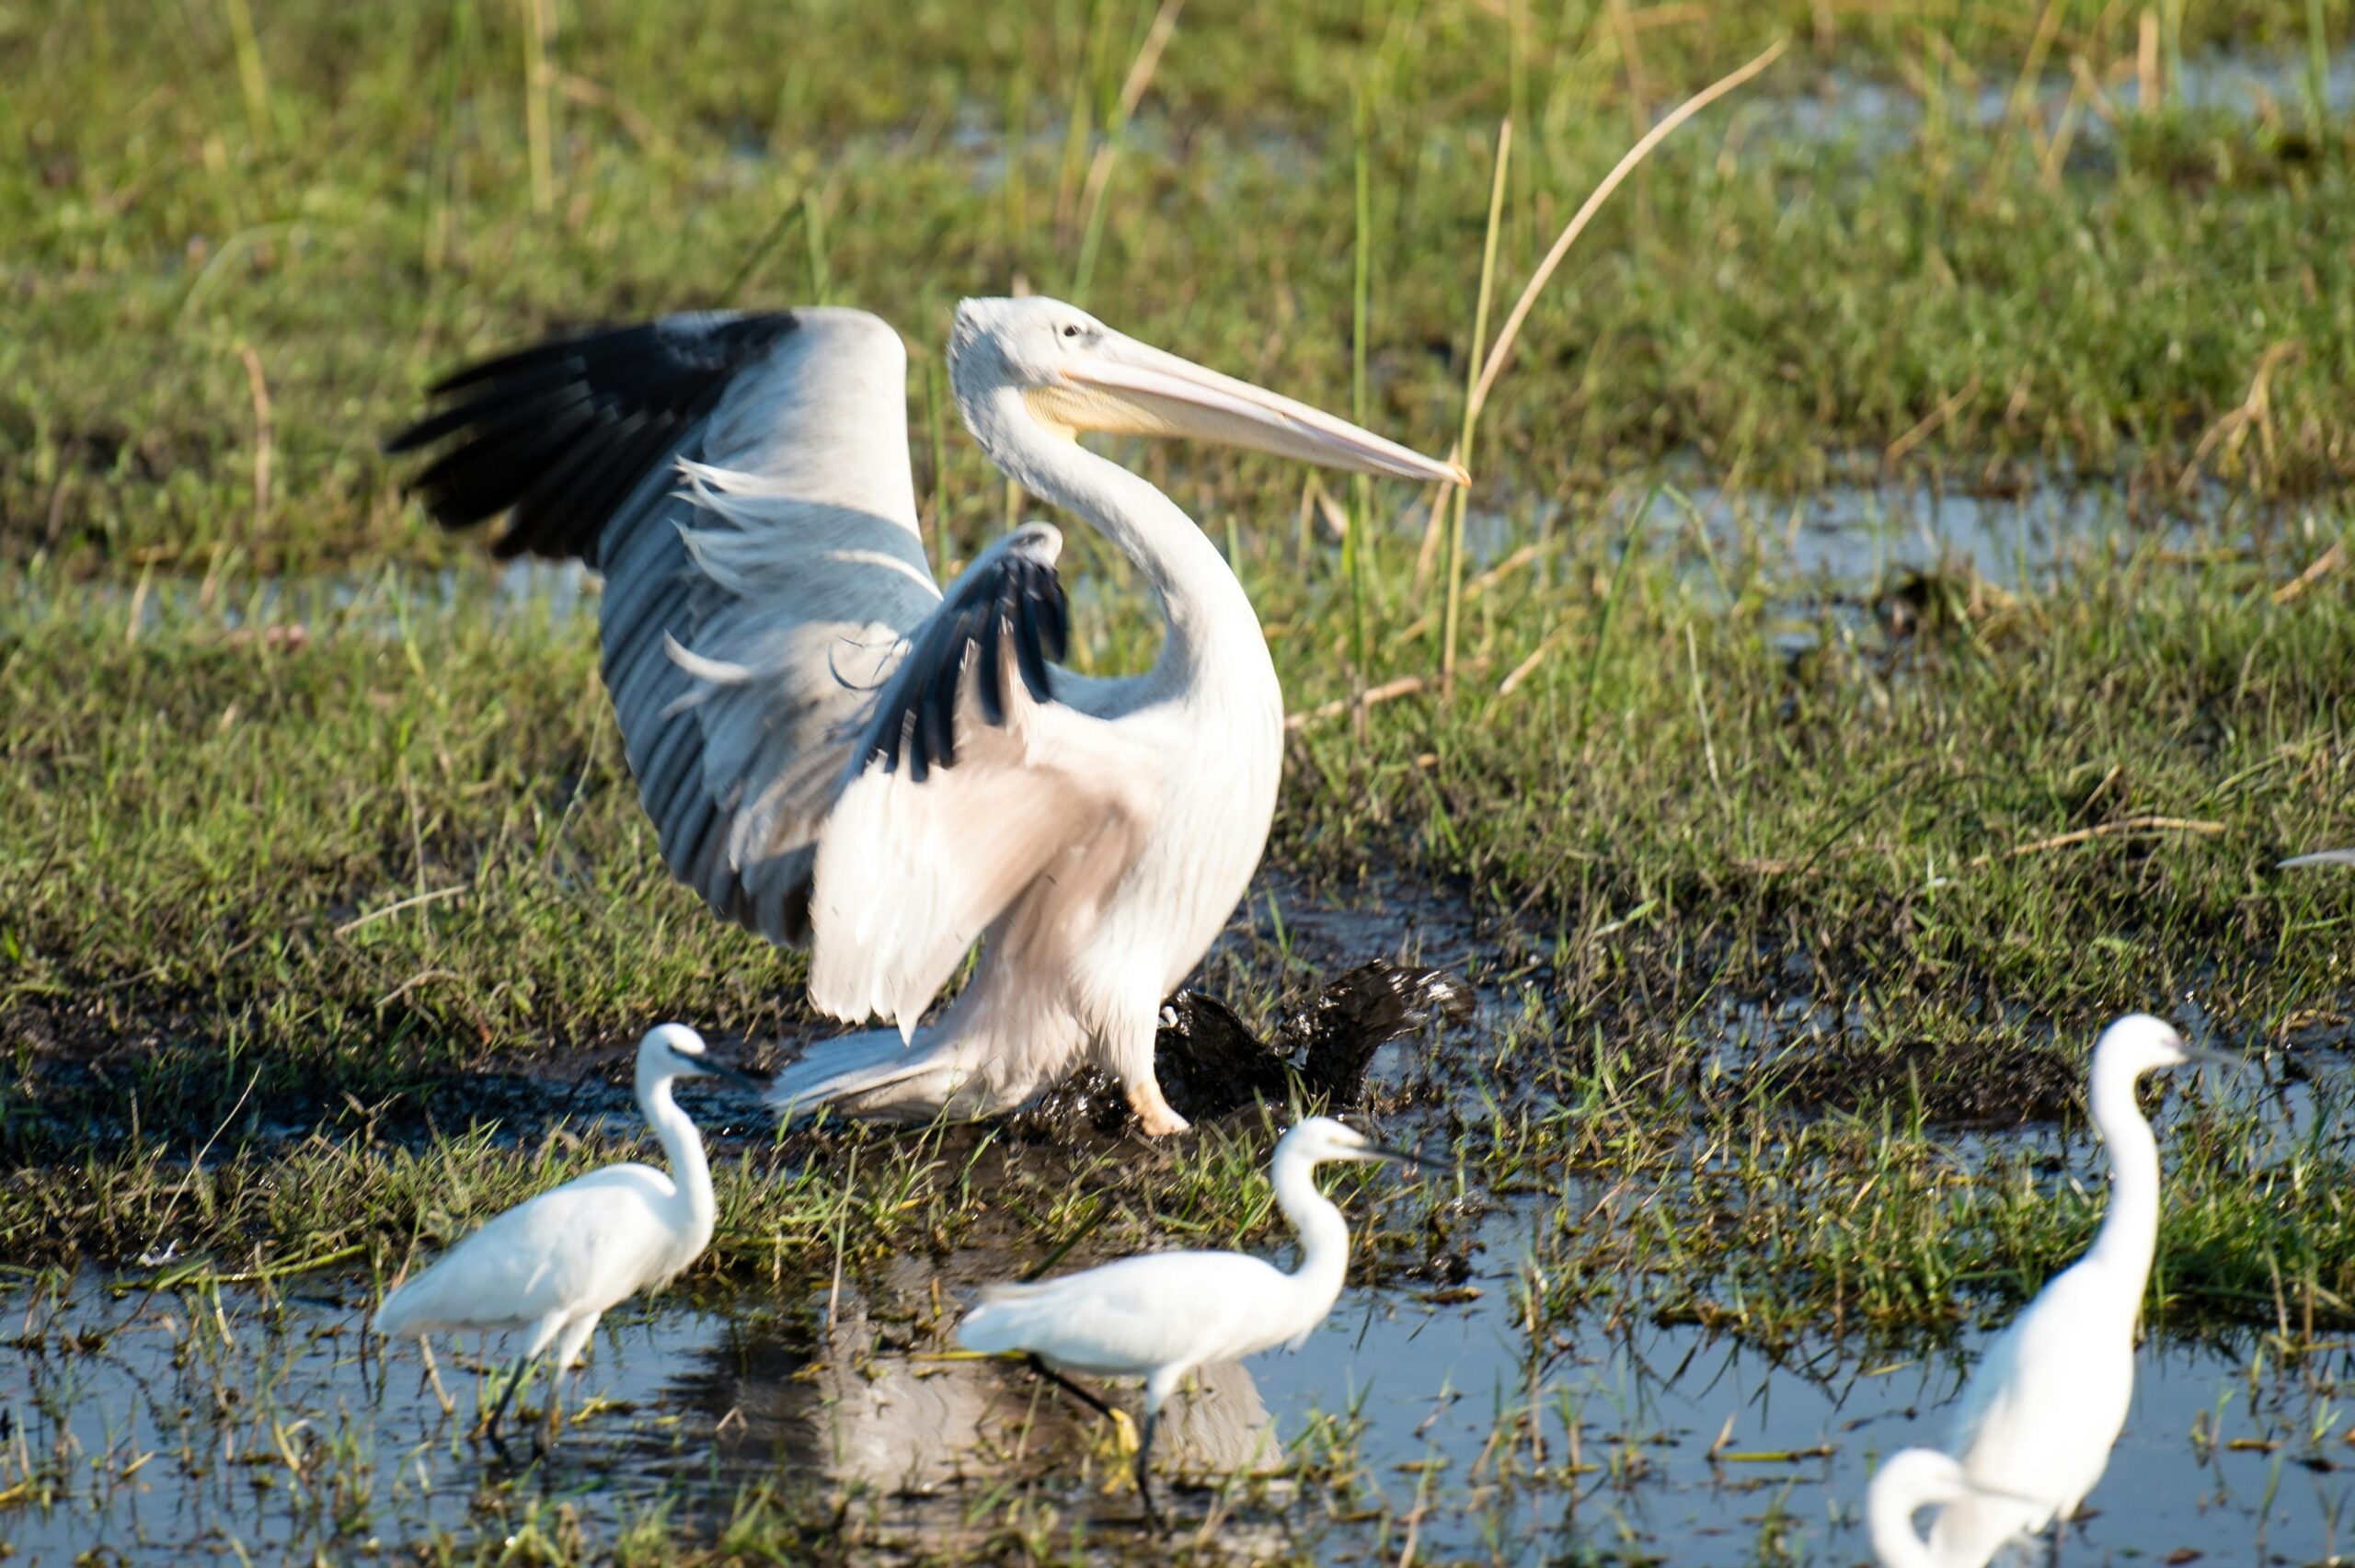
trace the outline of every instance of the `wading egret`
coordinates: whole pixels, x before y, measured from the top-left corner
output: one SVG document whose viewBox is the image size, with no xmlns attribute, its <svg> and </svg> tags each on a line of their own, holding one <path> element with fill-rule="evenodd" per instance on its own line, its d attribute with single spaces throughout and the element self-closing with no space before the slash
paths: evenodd
<svg viewBox="0 0 2355 1568">
<path fill-rule="evenodd" d="M 498 1427 L 530 1364 L 552 1345 L 557 1375 L 577 1362 L 603 1312 L 630 1296 L 665 1284 L 699 1256 L 710 1239 L 717 1209 L 701 1137 L 671 1093 L 674 1079 L 712 1075 L 760 1089 L 754 1079 L 706 1059 L 705 1041 L 684 1024 L 662 1024 L 642 1039 L 635 1071 L 636 1100 L 669 1157 L 672 1174 L 636 1162 L 605 1167 L 566 1183 L 494 1217 L 419 1274 L 389 1291 L 373 1320 L 374 1332 L 386 1338 L 420 1338 L 435 1331 L 526 1331 L 527 1337 L 487 1428 L 494 1445 L 500 1442 Z"/>
<path fill-rule="evenodd" d="M 955 1332 L 959 1346 L 982 1353 L 1027 1353 L 1051 1373 L 1143 1378 L 1145 1419 L 1133 1468 L 1147 1518 L 1160 1522 L 1148 1484 L 1150 1453 L 1160 1411 L 1188 1372 L 1204 1364 L 1235 1361 L 1281 1344 L 1295 1349 L 1329 1313 L 1343 1283 L 1350 1240 L 1345 1218 L 1315 1186 L 1313 1172 L 1321 1162 L 1389 1161 L 1427 1165 L 1419 1156 L 1377 1147 L 1336 1119 L 1319 1116 L 1297 1123 L 1278 1143 L 1270 1165 L 1276 1201 L 1300 1238 L 1300 1259 L 1291 1274 L 1252 1256 L 1228 1252 L 1177 1251 L 1135 1256 L 1045 1282 L 989 1286 Z M 1064 1386 L 1109 1414 L 1109 1407 L 1073 1385 Z"/>
<path fill-rule="evenodd" d="M 1245 892 L 1270 828 L 1282 750 L 1281 694 L 1258 621 L 1231 566 L 1178 507 L 1147 480 L 1077 444 L 1081 433 L 1204 439 L 1363 474 L 1465 485 L 1466 474 L 1327 415 L 1146 346 L 1057 301 L 966 300 L 948 339 L 948 382 L 969 431 L 1010 480 L 1101 532 L 1158 597 L 1166 628 L 1157 661 L 1143 674 L 1106 680 L 1059 668 L 1068 631 L 1056 528 L 1031 522 L 986 545 L 943 596 L 925 560 L 908 452 L 904 348 L 890 326 L 857 310 L 690 315 L 550 342 L 462 370 L 432 389 L 444 406 L 387 443 L 396 452 L 449 443 L 416 483 L 433 516 L 454 528 L 512 511 L 497 551 L 580 557 L 603 574 L 603 665 L 632 772 L 670 867 L 719 914 L 783 944 L 810 945 L 810 1001 L 833 1017 L 892 1025 L 815 1047 L 776 1079 L 772 1099 L 789 1118 L 833 1104 L 855 1115 L 916 1121 L 1010 1111 L 1084 1064 L 1113 1075 L 1150 1135 L 1184 1129 L 1154 1077 L 1153 1049 L 1161 1002 L 1197 964 Z M 943 1017 L 918 1020 L 978 942 L 980 966 Z"/>
<path fill-rule="evenodd" d="M 2136 1083 L 2143 1074 L 2200 1059 L 2244 1067 L 2239 1059 L 2188 1045 L 2169 1024 L 2146 1014 L 2131 1014 L 2112 1023 L 2097 1041 L 2090 1070 L 2090 1110 L 2113 1167 L 2108 1210 L 2088 1253 L 2052 1280 L 1988 1347 L 1960 1399 L 1950 1448 L 1971 1482 L 1973 1494 L 1946 1503 L 1930 1532 L 1933 1559 L 1942 1568 L 1978 1568 L 2012 1539 L 2066 1520 L 2100 1478 L 2127 1414 L 2132 1388 L 2134 1329 L 2154 1253 L 2159 1216 L 2160 1172 L 2155 1139 L 2136 1101 Z"/>
<path fill-rule="evenodd" d="M 1913 1516 L 1924 1508 L 1943 1506 L 1967 1497 L 1982 1495 L 1959 1461 L 1942 1451 L 1914 1447 L 1890 1455 L 1875 1473 L 1868 1488 L 1867 1504 L 1869 1540 L 1879 1568 L 1954 1568 L 1914 1530 Z"/>
</svg>

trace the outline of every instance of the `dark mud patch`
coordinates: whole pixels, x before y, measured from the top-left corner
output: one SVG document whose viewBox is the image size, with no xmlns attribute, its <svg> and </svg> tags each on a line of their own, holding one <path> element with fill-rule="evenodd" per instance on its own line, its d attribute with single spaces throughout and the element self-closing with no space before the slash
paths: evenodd
<svg viewBox="0 0 2355 1568">
<path fill-rule="evenodd" d="M 1292 999 L 1271 1034 L 1263 1038 L 1232 1007 L 1205 992 L 1184 990 L 1165 1005 L 1155 1047 L 1156 1076 L 1170 1104 L 1191 1122 L 1203 1123 L 1262 1105 L 1339 1116 L 1367 1106 L 1370 1074 L 1379 1053 L 1396 1043 L 1428 1051 L 1445 1048 L 1446 1034 L 1470 1026 L 1476 1008 L 1467 986 L 1443 971 L 1417 967 L 1402 968 L 1379 960 L 1353 968 L 1309 996 Z M 1016 1121 L 1036 1130 L 1064 1123 L 1084 1123 L 1105 1136 L 1132 1130 L 1135 1121 L 1117 1084 L 1100 1071 L 1088 1069 L 1019 1112 Z"/>
<path fill-rule="evenodd" d="M 1791 1039 L 1758 1062 L 1745 1082 L 1745 1092 L 1761 1104 L 1809 1110 L 1855 1112 L 1890 1105 L 1916 1110 L 1926 1126 L 1990 1128 L 2058 1120 L 2082 1113 L 2085 1059 L 2051 1045 L 1992 1052 L 1983 1042 L 1942 1040 L 1875 1041 L 1846 1035 L 1819 1035 Z"/>
</svg>

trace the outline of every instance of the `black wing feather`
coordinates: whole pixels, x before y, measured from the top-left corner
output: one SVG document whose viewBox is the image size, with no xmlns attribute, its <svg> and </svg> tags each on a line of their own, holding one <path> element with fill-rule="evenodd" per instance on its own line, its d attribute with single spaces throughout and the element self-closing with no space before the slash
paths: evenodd
<svg viewBox="0 0 2355 1568">
<path fill-rule="evenodd" d="M 887 773 L 905 765 L 913 781 L 922 784 L 934 769 L 956 764 L 956 710 L 965 674 L 971 670 L 982 716 L 993 725 L 1005 722 L 1002 652 L 1010 642 L 1023 683 L 1035 702 L 1053 700 L 1052 665 L 1066 652 L 1068 619 L 1065 599 L 1050 548 L 1040 550 L 1035 540 L 1017 537 L 1010 547 L 968 570 L 918 635 L 884 692 L 880 707 L 870 722 L 871 746 L 863 765 L 880 764 Z"/>
<path fill-rule="evenodd" d="M 384 449 L 393 455 L 453 441 L 412 483 L 430 511 L 444 527 L 464 528 L 511 509 L 514 516 L 493 545 L 497 555 L 578 555 L 596 566 L 603 527 L 656 466 L 680 452 L 738 373 L 767 353 L 797 323 L 791 312 L 680 314 L 649 323 L 560 337 L 462 368 L 433 384 L 430 395 L 446 405 L 391 438 Z"/>
</svg>

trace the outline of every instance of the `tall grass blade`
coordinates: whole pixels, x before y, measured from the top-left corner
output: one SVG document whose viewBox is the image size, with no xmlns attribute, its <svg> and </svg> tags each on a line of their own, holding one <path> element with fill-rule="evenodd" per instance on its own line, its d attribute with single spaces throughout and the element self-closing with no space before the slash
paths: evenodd
<svg viewBox="0 0 2355 1568">
<path fill-rule="evenodd" d="M 1464 421 L 1457 450 L 1459 462 L 1469 467 L 1477 411 L 1476 397 L 1479 368 L 1483 361 L 1503 202 L 1509 177 L 1512 124 L 1508 118 L 1499 127 L 1470 352 L 1466 363 L 1466 389 Z M 1455 671 L 1464 569 L 1464 531 L 1468 491 L 1457 486 L 1452 496 L 1453 509 L 1448 533 L 1446 587 L 1441 671 L 1442 691 L 1451 690 Z"/>
<path fill-rule="evenodd" d="M 223 0 L 233 38 L 236 64 L 249 132 L 257 146 L 265 146 L 270 142 L 270 92 L 259 49 L 249 0 Z"/>
<path fill-rule="evenodd" d="M 1662 141 L 1700 110 L 1760 74 L 1785 52 L 1788 40 L 1779 40 L 1747 63 L 1691 97 L 1662 119 L 1632 147 L 1597 186 L 1566 226 L 1528 282 L 1499 332 L 1480 375 L 1467 412 L 1467 424 L 1476 418 L 1507 361 L 1534 302 L 1600 207 L 1635 168 Z"/>
<path fill-rule="evenodd" d="M 1354 234 L 1353 260 L 1351 406 L 1353 421 L 1363 427 L 1368 421 L 1367 353 L 1370 325 L 1371 206 L 1370 192 L 1370 96 L 1361 83 L 1355 102 Z M 1361 474 L 1353 476 L 1350 521 L 1342 543 L 1343 565 L 1350 592 L 1352 658 L 1360 690 L 1373 679 L 1366 600 L 1367 554 L 1373 547 L 1373 488 L 1370 476 Z"/>
<path fill-rule="evenodd" d="M 1572 750 L 1583 750 L 1591 726 L 1601 671 L 1623 595 L 1624 587 L 1649 513 L 1660 494 L 1659 486 L 1652 486 L 1622 537 L 1620 554 L 1605 600 L 1582 685 Z"/>
<path fill-rule="evenodd" d="M 554 73 L 549 58 L 549 47 L 556 25 L 551 0 L 518 0 L 523 14 L 524 83 L 527 149 L 533 210 L 535 214 L 546 216 L 554 206 L 553 134 L 550 92 Z"/>
</svg>

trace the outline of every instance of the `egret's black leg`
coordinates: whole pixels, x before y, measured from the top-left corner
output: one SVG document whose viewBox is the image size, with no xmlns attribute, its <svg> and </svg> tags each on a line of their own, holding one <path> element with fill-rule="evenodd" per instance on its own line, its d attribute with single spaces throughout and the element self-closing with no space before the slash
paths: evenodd
<svg viewBox="0 0 2355 1568">
<path fill-rule="evenodd" d="M 1029 1366 L 1040 1376 L 1056 1385 L 1107 1419 L 1116 1419 L 1116 1412 L 1105 1400 L 1057 1371 L 1037 1354 L 1031 1354 L 1027 1358 Z"/>
<path fill-rule="evenodd" d="M 485 1428 L 485 1435 L 503 1459 L 509 1456 L 500 1428 L 500 1423 L 516 1397 L 528 1368 L 528 1357 L 519 1356 L 511 1369 L 507 1386 L 493 1409 Z"/>
<path fill-rule="evenodd" d="M 2067 1528 L 2068 1519 L 2066 1513 L 2057 1513 L 2055 1516 L 2053 1539 L 2050 1561 L 2051 1568 L 2060 1568 L 2062 1550 Z"/>
<path fill-rule="evenodd" d="M 560 1369 L 552 1373 L 548 1399 L 548 1407 L 544 1419 L 534 1426 L 534 1459 L 544 1459 L 559 1439 L 563 1429 L 563 1401 L 566 1374 Z"/>
<path fill-rule="evenodd" d="M 1149 1483 L 1150 1456 L 1158 1419 L 1157 1413 L 1149 1413 L 1145 1415 L 1134 1465 L 1134 1477 L 1148 1525 L 1157 1532 L 1167 1532 L 1167 1523 L 1154 1501 Z"/>
</svg>

